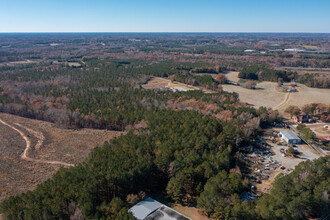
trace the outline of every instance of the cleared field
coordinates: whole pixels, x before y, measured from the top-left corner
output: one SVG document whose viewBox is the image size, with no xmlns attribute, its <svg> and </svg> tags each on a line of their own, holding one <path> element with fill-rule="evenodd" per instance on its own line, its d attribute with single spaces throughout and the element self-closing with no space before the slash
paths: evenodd
<svg viewBox="0 0 330 220">
<path fill-rule="evenodd" d="M 35 60 L 33 61 L 29 60 L 25 60 L 23 61 L 15 61 L 11 62 L 1 63 L 0 66 L 4 66 L 8 65 L 9 66 L 13 66 L 23 64 L 29 64 L 41 62 L 39 60 Z"/>
<path fill-rule="evenodd" d="M 277 83 L 271 82 L 262 82 L 258 83 L 255 90 L 247 89 L 239 86 L 233 85 L 223 85 L 224 91 L 230 92 L 234 92 L 238 93 L 241 101 L 252 105 L 257 108 L 261 106 L 269 107 L 277 109 L 282 113 L 290 105 L 296 105 L 300 107 L 306 104 L 309 104 L 315 102 L 319 103 L 330 104 L 330 89 L 324 89 L 310 88 L 302 84 L 298 84 L 297 92 L 288 94 L 276 90 Z M 233 81 L 238 79 L 238 72 L 230 72 L 225 76 Z"/>
<path fill-rule="evenodd" d="M 153 77 L 152 79 L 148 81 L 148 83 L 143 85 L 142 87 L 145 89 L 171 89 L 175 91 L 186 91 L 193 90 L 197 90 L 200 88 L 195 87 L 182 83 L 176 82 L 172 82 L 171 80 L 163 78 L 157 77 Z"/>
<path fill-rule="evenodd" d="M 6 114 L 0 113 L 0 202 L 4 199 L 12 195 L 16 195 L 33 189 L 39 184 L 51 177 L 60 167 L 65 167 L 76 164 L 81 163 L 88 154 L 96 145 L 100 145 L 114 137 L 121 135 L 122 132 L 89 129 L 73 130 L 57 128 L 54 124 L 37 120 L 28 119 Z"/>
<path fill-rule="evenodd" d="M 238 82 L 239 80 L 238 76 L 239 72 L 235 71 L 230 71 L 225 74 L 228 80 L 234 82 Z"/>
<path fill-rule="evenodd" d="M 255 90 L 249 89 L 234 85 L 223 85 L 223 87 L 224 91 L 231 92 L 235 92 L 239 94 L 239 98 L 241 102 L 247 103 L 257 108 L 261 106 L 269 107 L 273 107 L 277 105 L 282 102 L 285 98 L 286 97 L 286 93 L 279 92 L 275 90 L 276 85 L 275 83 L 267 82 L 258 83 Z"/>
<path fill-rule="evenodd" d="M 301 84 L 298 84 L 298 89 L 297 87 L 298 92 L 292 93 L 290 98 L 287 103 L 280 108 L 279 109 L 280 111 L 284 111 L 287 106 L 291 105 L 296 105 L 300 107 L 301 107 L 306 104 L 315 103 L 319 103 L 330 104 L 330 89 L 325 89 L 311 88 Z"/>
</svg>

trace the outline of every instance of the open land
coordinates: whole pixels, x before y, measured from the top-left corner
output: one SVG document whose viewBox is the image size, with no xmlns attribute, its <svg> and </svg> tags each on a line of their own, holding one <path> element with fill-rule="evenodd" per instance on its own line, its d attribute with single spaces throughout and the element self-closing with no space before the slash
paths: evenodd
<svg viewBox="0 0 330 220">
<path fill-rule="evenodd" d="M 257 84 L 256 89 L 247 89 L 240 86 L 234 85 L 223 85 L 224 91 L 230 92 L 234 92 L 238 93 L 241 101 L 252 105 L 257 108 L 263 106 L 278 109 L 282 114 L 286 108 L 290 105 L 297 105 L 299 108 L 306 104 L 315 103 L 319 103 L 330 104 L 330 89 L 325 89 L 311 88 L 299 83 L 297 88 L 298 92 L 290 93 L 286 93 L 276 90 L 277 83 L 271 82 L 262 82 Z M 226 75 L 229 80 L 234 82 L 238 82 L 238 72 L 230 72 Z"/>
<path fill-rule="evenodd" d="M 185 91 L 194 90 L 198 90 L 199 88 L 182 83 L 176 82 L 172 82 L 171 80 L 159 77 L 154 77 L 150 80 L 149 80 L 147 84 L 143 85 L 143 88 L 148 89 L 167 89 L 175 91 Z"/>
<path fill-rule="evenodd" d="M 0 113 L 0 118 L 0 174 L 0 201 L 12 195 L 16 195 L 33 189 L 39 184 L 51 177 L 60 167 L 66 167 L 80 163 L 84 160 L 88 154 L 96 145 L 100 145 L 114 137 L 121 135 L 123 132 L 89 129 L 73 130 L 58 128 L 52 123 L 36 120 L 28 119 L 12 115 Z"/>
</svg>

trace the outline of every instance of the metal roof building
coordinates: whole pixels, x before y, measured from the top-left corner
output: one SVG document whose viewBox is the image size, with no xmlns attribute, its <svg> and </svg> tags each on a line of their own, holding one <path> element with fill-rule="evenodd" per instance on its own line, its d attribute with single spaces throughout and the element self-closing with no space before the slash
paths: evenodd
<svg viewBox="0 0 330 220">
<path fill-rule="evenodd" d="M 299 144 L 301 141 L 301 139 L 291 131 L 287 130 L 281 130 L 279 134 L 279 136 L 289 144 Z"/>
<path fill-rule="evenodd" d="M 145 199 L 145 200 L 138 203 L 130 209 L 128 210 L 132 212 L 133 216 L 139 220 L 191 220 L 191 219 L 172 209 L 167 206 L 162 204 L 155 200 L 149 197 L 150 198 Z"/>
</svg>

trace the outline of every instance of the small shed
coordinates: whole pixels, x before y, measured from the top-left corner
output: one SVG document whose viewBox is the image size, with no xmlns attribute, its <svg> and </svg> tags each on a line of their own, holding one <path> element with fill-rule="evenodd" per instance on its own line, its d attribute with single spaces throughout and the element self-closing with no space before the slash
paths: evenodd
<svg viewBox="0 0 330 220">
<path fill-rule="evenodd" d="M 279 134 L 279 136 L 289 144 L 300 144 L 301 140 L 300 138 L 291 131 L 289 130 L 281 130 Z"/>
</svg>

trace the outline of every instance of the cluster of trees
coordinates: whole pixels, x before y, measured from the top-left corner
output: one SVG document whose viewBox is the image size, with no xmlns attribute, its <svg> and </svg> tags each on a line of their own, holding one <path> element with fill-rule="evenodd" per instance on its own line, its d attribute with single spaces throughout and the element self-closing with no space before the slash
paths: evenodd
<svg viewBox="0 0 330 220">
<path fill-rule="evenodd" d="M 256 203 L 257 211 L 263 219 L 302 219 L 317 218 L 324 219 L 329 215 L 330 211 L 329 202 L 330 170 L 329 166 L 330 162 L 330 156 L 326 156 L 313 161 L 306 161 L 299 164 L 291 174 L 287 175 L 281 175 L 277 177 L 272 190 L 271 190 L 270 194 L 264 194 Z"/>
<path fill-rule="evenodd" d="M 307 74 L 299 75 L 298 79 L 297 77 L 297 82 L 304 84 L 310 87 L 321 88 L 330 88 L 330 78 L 326 75 L 315 74 L 311 74 L 305 73 Z"/>
<path fill-rule="evenodd" d="M 292 105 L 288 106 L 285 110 L 286 113 L 290 114 L 291 119 L 292 117 L 293 116 L 297 116 L 301 114 L 301 109 L 297 106 Z"/>
<path fill-rule="evenodd" d="M 264 66 L 247 66 L 242 69 L 239 74 L 238 77 L 244 79 L 258 80 L 265 81 L 270 81 L 277 82 L 280 77 L 283 81 L 288 82 L 296 76 L 297 74 L 293 72 L 284 71 L 280 70 L 275 70 L 269 69 Z"/>
<path fill-rule="evenodd" d="M 307 125 L 303 124 L 299 124 L 297 127 L 297 131 L 298 130 L 300 135 L 306 140 L 311 141 L 315 141 L 316 139 L 316 134 L 309 128 L 305 126 Z"/>
<path fill-rule="evenodd" d="M 292 105 L 288 106 L 285 110 L 286 113 L 290 114 L 291 118 L 293 117 L 291 116 L 297 116 L 301 114 L 302 113 L 310 115 L 318 115 L 320 116 L 320 120 L 324 122 L 329 122 L 330 120 L 329 111 L 330 113 L 330 106 L 322 103 L 313 103 L 309 104 L 306 104 L 300 108 L 297 106 Z"/>
<path fill-rule="evenodd" d="M 269 69 L 263 66 L 257 66 L 253 65 L 255 66 L 249 66 L 245 67 L 241 70 L 239 74 L 239 78 L 245 79 L 265 81 L 270 81 L 277 82 L 280 80 L 285 82 L 289 82 L 293 79 L 298 82 L 306 85 L 310 87 L 321 88 L 330 88 L 330 79 L 327 75 L 315 74 L 298 74 L 295 72 L 286 71 L 280 70 L 275 70 Z"/>
</svg>

